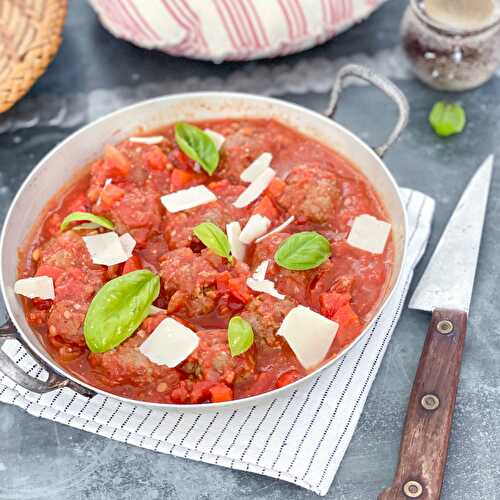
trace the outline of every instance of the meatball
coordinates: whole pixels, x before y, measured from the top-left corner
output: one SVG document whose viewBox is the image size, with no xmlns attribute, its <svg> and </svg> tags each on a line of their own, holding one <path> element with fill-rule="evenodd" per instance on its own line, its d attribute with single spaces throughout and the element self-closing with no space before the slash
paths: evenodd
<svg viewBox="0 0 500 500">
<path fill-rule="evenodd" d="M 261 345 L 264 343 L 271 347 L 276 347 L 281 345 L 282 340 L 275 335 L 288 312 L 297 305 L 293 300 L 289 299 L 280 300 L 266 294 L 259 294 L 248 303 L 240 316 L 250 323 L 254 332 L 254 338 L 257 346 Z"/>
<path fill-rule="evenodd" d="M 217 256 L 206 248 L 198 255 L 188 248 L 181 248 L 169 252 L 161 258 L 160 271 L 164 291 L 169 301 L 168 308 L 169 314 L 181 310 L 189 317 L 207 314 L 215 309 L 218 299 L 223 291 L 218 286 L 218 279 L 229 277 L 236 279 L 249 277 L 249 269 L 246 264 L 238 263 L 233 266 L 228 264 L 224 258 Z"/>
<path fill-rule="evenodd" d="M 274 282 L 277 290 L 281 293 L 301 303 L 308 303 L 310 296 L 310 287 L 318 276 L 332 266 L 331 261 L 327 261 L 320 266 L 314 269 L 303 271 L 296 271 L 283 268 L 274 261 L 274 256 L 278 248 L 284 240 L 291 236 L 289 233 L 278 233 L 271 235 L 255 245 L 254 251 L 251 262 L 253 270 L 264 260 L 268 260 L 269 264 L 266 277 Z"/>
<path fill-rule="evenodd" d="M 204 330 L 197 332 L 200 342 L 197 348 L 179 368 L 187 374 L 193 376 L 197 379 L 210 382 L 214 384 L 222 382 L 231 385 L 236 378 L 244 376 L 253 371 L 254 365 L 254 359 L 253 352 L 250 350 L 236 357 L 232 356 L 229 349 L 227 337 L 227 330 L 222 329 L 220 330 Z"/>
<path fill-rule="evenodd" d="M 66 344 L 77 346 L 85 346 L 85 340 L 83 334 L 83 325 L 87 308 L 87 304 L 83 305 L 79 304 L 73 300 L 63 300 L 58 302 L 55 302 L 49 313 L 47 321 L 48 329 L 48 335 L 49 339 L 53 345 Z"/>
<path fill-rule="evenodd" d="M 135 334 L 116 348 L 104 353 L 90 353 L 89 361 L 93 368 L 99 372 L 108 386 L 127 384 L 140 387 L 153 383 L 159 392 L 169 393 L 176 387 L 180 380 L 180 376 L 176 369 L 153 363 L 138 349 L 166 315 L 158 315 L 154 318 L 147 318 Z"/>
<path fill-rule="evenodd" d="M 112 220 L 118 233 L 122 234 L 128 231 L 134 238 L 139 246 L 146 243 L 147 238 L 153 234 L 160 232 L 161 220 L 164 210 L 160 202 L 160 195 L 156 190 L 145 186 L 139 187 L 132 184 L 123 184 L 120 186 L 114 186 L 116 193 L 115 197 L 107 198 L 105 194 L 95 203 L 93 211 Z M 103 194 L 110 188 L 107 185 L 103 190 Z"/>
<path fill-rule="evenodd" d="M 266 130 L 261 128 L 257 129 L 251 126 L 244 126 L 232 134 L 227 136 L 221 150 L 221 158 L 220 165 L 216 172 L 217 176 L 221 178 L 228 179 L 232 182 L 236 183 L 241 182 L 240 175 L 249 165 L 255 159 L 266 150 L 269 140 L 266 136 Z"/>
<path fill-rule="evenodd" d="M 93 264 L 89 254 L 81 237 L 71 230 L 50 239 L 40 249 L 39 265 L 36 273 L 39 277 L 43 275 L 52 277 L 55 291 L 55 299 L 50 307 L 47 318 L 49 340 L 58 347 L 62 343 L 77 346 L 85 345 L 82 327 L 86 311 L 94 294 L 101 288 L 105 280 L 105 271 L 103 267 Z"/>
<path fill-rule="evenodd" d="M 241 209 L 235 208 L 232 204 L 236 199 L 245 189 L 243 186 L 230 184 L 227 180 L 213 183 L 208 186 L 211 191 L 217 196 L 217 201 L 212 202 L 189 210 L 185 210 L 177 213 L 167 214 L 164 234 L 169 248 L 173 249 L 191 246 L 195 246 L 200 243 L 193 233 L 193 228 L 199 224 L 206 222 L 212 222 L 225 231 L 225 225 L 233 221 L 239 221 L 242 226 L 247 222 L 250 214 L 250 209 L 246 207 Z"/>
<path fill-rule="evenodd" d="M 313 164 L 314 165 L 301 165 L 293 168 L 290 172 L 286 179 L 286 186 L 278 199 L 279 205 L 286 210 L 290 215 L 294 215 L 298 223 L 315 223 L 322 224 L 331 220 L 335 216 L 339 200 L 339 190 L 337 186 L 335 175 L 330 171 Z"/>
</svg>

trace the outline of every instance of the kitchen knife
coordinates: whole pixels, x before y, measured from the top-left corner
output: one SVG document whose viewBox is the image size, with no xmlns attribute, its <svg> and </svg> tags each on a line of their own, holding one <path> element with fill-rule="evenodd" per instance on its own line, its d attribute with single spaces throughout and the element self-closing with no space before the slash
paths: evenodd
<svg viewBox="0 0 500 500">
<path fill-rule="evenodd" d="M 399 462 L 393 484 L 379 495 L 379 500 L 403 500 L 415 498 L 433 500 L 440 498 L 459 376 L 461 360 L 466 332 L 467 316 L 471 299 L 493 165 L 493 154 L 484 161 L 473 177 L 463 194 L 410 301 L 409 307 L 432 312 L 432 319 L 427 334 L 409 401 L 404 431 L 401 442 Z"/>
</svg>

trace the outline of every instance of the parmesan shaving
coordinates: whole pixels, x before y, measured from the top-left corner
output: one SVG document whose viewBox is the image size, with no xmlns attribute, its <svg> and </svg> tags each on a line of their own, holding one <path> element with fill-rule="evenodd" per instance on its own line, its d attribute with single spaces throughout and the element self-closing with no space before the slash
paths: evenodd
<svg viewBox="0 0 500 500">
<path fill-rule="evenodd" d="M 240 241 L 245 244 L 249 244 L 257 238 L 265 233 L 269 228 L 271 223 L 270 219 L 266 217 L 259 214 L 252 215 L 242 231 L 239 237 Z"/>
<path fill-rule="evenodd" d="M 217 132 L 207 128 L 205 130 L 204 128 L 204 133 L 209 136 L 209 137 L 214 143 L 218 151 L 220 149 L 225 141 L 225 136 L 222 135 Z"/>
<path fill-rule="evenodd" d="M 280 225 L 274 228 L 270 231 L 262 236 L 261 236 L 255 240 L 256 244 L 260 242 L 269 236 L 280 232 L 293 222 L 296 219 L 293 215 L 290 217 Z"/>
<path fill-rule="evenodd" d="M 255 180 L 258 176 L 270 166 L 272 159 L 272 154 L 265 152 L 267 153 L 263 153 L 252 162 L 240 175 L 240 179 L 246 182 L 251 182 Z"/>
<path fill-rule="evenodd" d="M 134 143 L 145 144 L 149 145 L 158 144 L 162 142 L 165 138 L 164 136 L 158 135 L 160 136 L 139 137 L 130 137 L 127 141 Z"/>
<path fill-rule="evenodd" d="M 246 252 L 246 245 L 240 241 L 241 227 L 238 221 L 234 221 L 226 225 L 226 231 L 230 247 L 231 253 L 238 261 L 243 262 L 245 258 Z"/>
<path fill-rule="evenodd" d="M 375 254 L 382 254 L 384 250 L 387 240 L 391 230 L 391 224 L 384 221 L 379 220 L 372 216 L 367 214 L 363 214 L 355 218 L 352 225 L 351 230 L 347 238 L 347 243 L 352 246 Z"/>
<path fill-rule="evenodd" d="M 256 179 L 252 181 L 250 185 L 244 190 L 233 204 L 237 208 L 243 208 L 247 206 L 258 198 L 265 190 L 269 185 L 275 175 L 275 171 L 271 168 L 266 168 Z"/>
<path fill-rule="evenodd" d="M 217 198 L 213 192 L 203 185 L 199 185 L 186 189 L 180 190 L 170 194 L 165 195 L 161 197 L 161 202 L 169 212 L 173 213 L 197 207 L 217 200 Z"/>
</svg>

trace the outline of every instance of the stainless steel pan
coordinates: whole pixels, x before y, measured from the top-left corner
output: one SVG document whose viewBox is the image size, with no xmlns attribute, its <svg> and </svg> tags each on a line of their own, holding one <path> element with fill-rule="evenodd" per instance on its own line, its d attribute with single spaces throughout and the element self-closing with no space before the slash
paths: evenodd
<svg viewBox="0 0 500 500">
<path fill-rule="evenodd" d="M 69 387 L 89 397 L 98 393 L 125 401 L 131 401 L 98 389 L 80 380 L 54 361 L 26 320 L 21 302 L 13 290 L 18 264 L 18 250 L 24 243 L 30 230 L 37 222 L 46 202 L 86 164 L 95 158 L 106 143 L 119 141 L 136 132 L 139 125 L 149 129 L 180 120 L 199 120 L 230 117 L 274 117 L 334 148 L 352 161 L 371 183 L 383 202 L 392 223 L 395 254 L 394 267 L 385 298 L 379 306 L 379 310 L 383 308 L 397 284 L 405 258 L 407 234 L 406 213 L 395 181 L 381 158 L 406 126 L 409 112 L 408 104 L 403 94 L 389 81 L 360 66 L 348 65 L 340 71 L 332 91 L 330 103 L 324 115 L 284 101 L 254 95 L 222 92 L 204 92 L 166 96 L 138 103 L 108 115 L 86 126 L 73 134 L 46 155 L 34 169 L 18 191 L 7 214 L 0 241 L 0 273 L 2 293 L 10 320 L 0 328 L 0 346 L 10 339 L 17 339 L 49 373 L 47 381 L 36 380 L 25 373 L 0 349 L 0 370 L 22 387 L 38 393 L 43 393 L 64 387 Z M 358 137 L 331 119 L 334 114 L 346 77 L 357 77 L 379 88 L 397 104 L 400 113 L 397 124 L 386 142 L 373 150 Z M 205 411 L 258 403 L 276 397 L 333 365 L 360 340 L 370 328 L 368 324 L 362 334 L 339 355 L 306 377 L 286 387 L 245 399 L 222 403 L 189 405 L 158 404 L 133 401 L 147 406 L 186 411 Z"/>
</svg>

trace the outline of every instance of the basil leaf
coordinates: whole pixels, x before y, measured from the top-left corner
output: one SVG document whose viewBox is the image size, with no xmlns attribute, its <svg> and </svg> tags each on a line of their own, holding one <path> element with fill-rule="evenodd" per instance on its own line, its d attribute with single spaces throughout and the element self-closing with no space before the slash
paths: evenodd
<svg viewBox="0 0 500 500">
<path fill-rule="evenodd" d="M 227 258 L 230 263 L 234 262 L 230 250 L 230 245 L 226 234 L 216 225 L 210 222 L 205 222 L 198 225 L 193 229 L 193 233 L 201 240 L 204 245 L 218 255 Z"/>
<path fill-rule="evenodd" d="M 211 176 L 216 169 L 219 162 L 219 152 L 214 142 L 207 134 L 197 127 L 186 123 L 177 123 L 175 126 L 175 136 L 176 142 L 180 149 L 188 156 L 195 161 L 199 163 L 202 168 Z"/>
<path fill-rule="evenodd" d="M 106 352 L 116 347 L 133 334 L 150 312 L 150 307 L 154 300 L 158 297 L 160 289 L 160 278 L 148 270 L 137 270 L 116 278 L 108 282 L 97 292 L 90 305 L 84 321 L 84 335 L 87 345 L 92 352 Z"/>
<path fill-rule="evenodd" d="M 245 320 L 239 316 L 233 316 L 229 322 L 228 329 L 228 341 L 231 354 L 233 357 L 241 354 L 248 350 L 252 345 L 254 341 L 254 334 L 251 325 Z"/>
<path fill-rule="evenodd" d="M 447 103 L 443 101 L 436 102 L 429 116 L 429 121 L 436 134 L 441 137 L 445 137 L 460 133 L 464 129 L 466 122 L 466 115 L 464 109 L 458 104 Z"/>
<path fill-rule="evenodd" d="M 277 264 L 289 270 L 306 270 L 316 268 L 328 259 L 331 254 L 331 249 L 329 241 L 319 233 L 311 231 L 306 231 L 292 235 L 282 242 L 275 254 L 274 259 Z"/>
<path fill-rule="evenodd" d="M 103 227 L 111 230 L 115 228 L 111 221 L 104 217 L 96 215 L 86 212 L 73 212 L 66 216 L 60 225 L 60 229 L 62 232 L 66 230 L 72 222 L 83 221 L 91 222 Z"/>
</svg>

